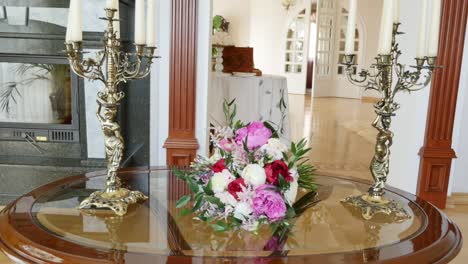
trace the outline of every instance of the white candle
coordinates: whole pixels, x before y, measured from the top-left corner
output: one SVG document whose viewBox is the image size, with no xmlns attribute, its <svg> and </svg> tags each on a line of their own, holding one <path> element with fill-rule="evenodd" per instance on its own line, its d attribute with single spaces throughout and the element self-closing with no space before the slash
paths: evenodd
<svg viewBox="0 0 468 264">
<path fill-rule="evenodd" d="M 382 55 L 391 53 L 392 44 L 393 22 L 393 7 L 394 5 L 393 0 L 384 0 L 383 8 L 382 12 L 380 30 L 379 46 L 378 53 Z"/>
<path fill-rule="evenodd" d="M 148 6 L 147 11 L 148 9 L 147 20 L 147 46 L 150 47 L 155 47 L 156 45 L 156 34 L 155 30 L 156 26 L 156 11 L 155 0 L 148 0 Z"/>
<path fill-rule="evenodd" d="M 107 0 L 106 4 L 106 8 L 109 9 L 117 9 L 118 7 L 118 0 Z"/>
<path fill-rule="evenodd" d="M 420 21 L 418 34 L 418 44 L 416 53 L 416 57 L 419 58 L 423 58 L 428 55 L 427 54 L 426 32 L 427 28 L 426 26 L 427 20 L 427 1 L 429 0 L 422 0 L 422 5 L 421 9 L 422 13 L 420 17 Z"/>
<path fill-rule="evenodd" d="M 116 38 L 119 39 L 120 39 L 121 35 L 120 34 L 121 29 L 120 26 L 120 20 L 119 22 L 120 16 L 120 11 L 119 4 L 118 0 L 116 0 L 117 5 L 116 3 L 115 9 L 117 10 L 113 18 L 117 20 L 113 22 L 114 31 L 116 32 Z"/>
<path fill-rule="evenodd" d="M 400 0 L 394 0 L 393 17 L 393 23 L 400 23 Z"/>
<path fill-rule="evenodd" d="M 430 31 L 428 47 L 428 56 L 432 57 L 436 57 L 438 53 L 439 41 L 440 22 L 441 20 L 441 0 L 433 0 L 433 4 L 432 9 L 433 10 L 431 18 Z"/>
<path fill-rule="evenodd" d="M 71 43 L 71 21 L 70 17 L 71 13 L 69 9 L 68 16 L 68 18 L 66 32 L 65 42 L 67 43 Z"/>
<path fill-rule="evenodd" d="M 67 29 L 67 35 L 66 39 L 68 42 L 81 41 L 82 41 L 83 37 L 82 36 L 82 16 L 80 0 L 71 0 L 70 3 L 69 12 L 69 16 L 68 27 L 71 29 Z"/>
<path fill-rule="evenodd" d="M 146 44 L 145 15 L 145 11 L 144 0 L 136 0 L 135 5 L 135 44 L 143 45 Z"/>
<path fill-rule="evenodd" d="M 356 27 L 357 7 L 357 0 L 349 0 L 349 8 L 348 21 L 346 37 L 345 53 L 349 55 L 350 54 L 354 54 L 355 44 L 355 33 Z"/>
</svg>

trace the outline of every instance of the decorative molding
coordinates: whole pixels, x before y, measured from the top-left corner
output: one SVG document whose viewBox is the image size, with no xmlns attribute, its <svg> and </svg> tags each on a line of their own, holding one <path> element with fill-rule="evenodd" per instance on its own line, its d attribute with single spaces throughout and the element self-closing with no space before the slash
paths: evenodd
<svg viewBox="0 0 468 264">
<path fill-rule="evenodd" d="M 468 1 L 464 0 L 443 0 L 438 62 L 443 68 L 435 72 L 433 78 L 429 105 L 427 126 L 424 145 L 420 152 L 421 159 L 420 164 L 420 173 L 417 194 L 422 198 L 433 203 L 439 208 L 444 209 L 446 205 L 448 185 L 450 176 L 452 159 L 456 158 L 455 152 L 452 148 L 452 137 L 460 78 L 463 54 L 465 34 L 468 11 Z"/>
<path fill-rule="evenodd" d="M 167 150 L 167 165 L 189 165 L 196 155 L 196 151 L 199 147 L 195 134 L 196 71 L 197 67 L 196 63 L 197 55 L 198 0 L 172 0 L 172 37 L 170 63 L 169 113 L 169 136 L 164 146 Z"/>
</svg>

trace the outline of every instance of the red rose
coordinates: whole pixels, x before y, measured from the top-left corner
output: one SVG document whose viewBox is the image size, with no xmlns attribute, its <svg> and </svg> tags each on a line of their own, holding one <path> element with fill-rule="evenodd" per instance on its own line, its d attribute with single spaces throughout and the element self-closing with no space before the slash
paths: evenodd
<svg viewBox="0 0 468 264">
<path fill-rule="evenodd" d="M 238 200 L 238 192 L 242 192 L 242 188 L 241 185 L 245 187 L 246 187 L 246 185 L 243 178 L 239 178 L 229 183 L 228 188 L 228 192 L 234 197 Z"/>
<path fill-rule="evenodd" d="M 287 164 L 280 160 L 278 160 L 271 163 L 265 165 L 265 172 L 267 177 L 267 181 L 271 184 L 278 185 L 279 183 L 279 175 L 282 175 L 284 179 L 288 182 L 293 182 L 294 178 L 290 175 Z"/>
<path fill-rule="evenodd" d="M 219 173 L 226 169 L 225 163 L 225 159 L 222 159 L 220 160 L 213 165 L 212 169 L 214 173 Z"/>
</svg>

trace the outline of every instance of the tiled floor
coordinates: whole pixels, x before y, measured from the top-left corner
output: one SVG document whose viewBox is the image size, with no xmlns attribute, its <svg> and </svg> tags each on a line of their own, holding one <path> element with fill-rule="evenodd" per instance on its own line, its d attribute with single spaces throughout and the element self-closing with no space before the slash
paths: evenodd
<svg viewBox="0 0 468 264">
<path fill-rule="evenodd" d="M 371 103 L 363 103 L 359 100 L 328 98 L 323 98 L 311 100 L 309 96 L 290 95 L 292 134 L 292 139 L 296 140 L 304 137 L 308 138 L 313 149 L 310 156 L 312 163 L 318 168 L 319 172 L 330 174 L 345 175 L 367 179 L 371 179 L 368 166 L 372 157 L 375 134 L 374 130 L 371 126 L 374 116 Z M 445 210 L 446 214 L 457 223 L 464 236 L 468 238 L 468 206 L 458 206 L 452 209 Z M 452 263 L 457 264 L 468 263 L 468 244 Z M 0 254 L 0 264 L 10 263 L 4 255 Z"/>
</svg>

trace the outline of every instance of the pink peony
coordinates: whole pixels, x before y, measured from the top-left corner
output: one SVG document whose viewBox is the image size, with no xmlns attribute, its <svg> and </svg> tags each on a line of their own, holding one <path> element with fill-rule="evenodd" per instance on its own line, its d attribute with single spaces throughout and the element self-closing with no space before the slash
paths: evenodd
<svg viewBox="0 0 468 264">
<path fill-rule="evenodd" d="M 229 152 L 233 151 L 235 146 L 233 142 L 230 142 L 232 141 L 227 139 L 223 139 L 219 142 L 219 146 L 225 151 Z"/>
<path fill-rule="evenodd" d="M 286 212 L 286 205 L 284 199 L 278 191 L 276 187 L 277 186 L 265 184 L 260 186 L 256 190 L 256 196 L 253 201 L 253 209 L 256 216 L 266 215 L 269 221 L 273 222 L 282 220 L 285 216 Z"/>
<path fill-rule="evenodd" d="M 262 122 L 257 121 L 253 122 L 246 127 L 239 129 L 236 134 L 236 144 L 242 146 L 247 137 L 247 147 L 251 150 L 256 149 L 254 148 L 260 147 L 266 144 L 270 138 L 271 138 L 272 134 L 271 130 L 264 126 Z"/>
</svg>

